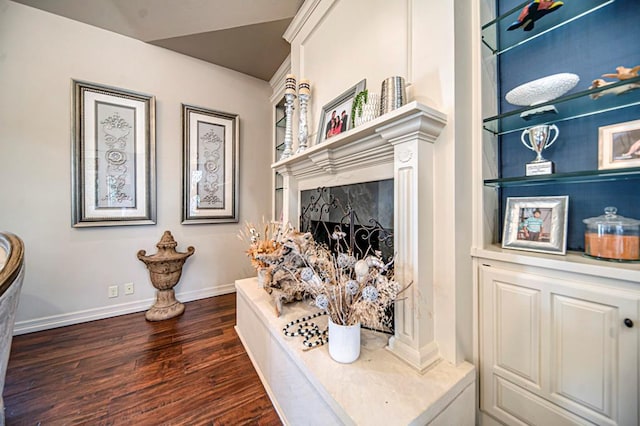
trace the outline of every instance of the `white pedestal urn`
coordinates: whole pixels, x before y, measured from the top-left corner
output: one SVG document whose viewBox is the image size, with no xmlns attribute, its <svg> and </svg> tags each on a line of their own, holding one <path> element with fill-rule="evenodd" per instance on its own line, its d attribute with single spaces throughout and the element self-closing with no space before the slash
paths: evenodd
<svg viewBox="0 0 640 426">
<path fill-rule="evenodd" d="M 336 361 L 342 363 L 352 363 L 358 359 L 360 352 L 360 335 L 361 327 L 360 323 L 351 326 L 347 326 L 336 324 L 329 317 L 328 324 L 328 347 L 330 356 Z"/>
</svg>

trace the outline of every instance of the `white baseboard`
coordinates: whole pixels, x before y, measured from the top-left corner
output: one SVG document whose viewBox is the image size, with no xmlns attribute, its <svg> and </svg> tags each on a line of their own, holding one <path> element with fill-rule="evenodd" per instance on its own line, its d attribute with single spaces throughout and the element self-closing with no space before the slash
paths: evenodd
<svg viewBox="0 0 640 426">
<path fill-rule="evenodd" d="M 155 300 L 155 298 L 96 308 L 22 321 L 15 322 L 13 335 L 19 335 L 71 325 L 107 318 L 138 312 L 145 311 L 151 307 Z M 212 297 L 235 292 L 235 284 L 231 283 L 188 292 L 176 293 L 176 298 L 182 302 L 188 302 L 205 298 Z"/>
</svg>

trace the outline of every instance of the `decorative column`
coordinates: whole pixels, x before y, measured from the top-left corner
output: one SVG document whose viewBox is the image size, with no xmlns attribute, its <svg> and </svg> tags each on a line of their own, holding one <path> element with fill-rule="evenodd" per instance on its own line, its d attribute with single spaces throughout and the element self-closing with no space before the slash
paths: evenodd
<svg viewBox="0 0 640 426">
<path fill-rule="evenodd" d="M 284 149 L 279 160 L 285 159 L 293 155 L 292 145 L 293 141 L 292 130 L 293 108 L 294 101 L 296 97 L 296 80 L 294 75 L 288 74 L 285 80 L 285 124 Z"/>
<path fill-rule="evenodd" d="M 308 80 L 302 79 L 299 85 L 299 99 L 300 107 L 299 118 L 298 141 L 298 147 L 296 153 L 304 152 L 307 148 L 308 131 L 307 120 L 307 107 L 310 97 L 310 84 Z"/>
<path fill-rule="evenodd" d="M 419 371 L 424 371 L 440 359 L 438 344 L 435 339 L 434 274 L 434 214 L 436 207 L 434 197 L 434 161 L 433 144 L 446 123 L 445 115 L 434 110 L 408 117 L 375 130 L 394 147 L 394 248 L 397 253 L 395 264 L 395 276 L 401 282 L 406 284 L 411 283 L 404 300 L 395 304 L 395 335 L 389 339 L 389 350 Z"/>
</svg>

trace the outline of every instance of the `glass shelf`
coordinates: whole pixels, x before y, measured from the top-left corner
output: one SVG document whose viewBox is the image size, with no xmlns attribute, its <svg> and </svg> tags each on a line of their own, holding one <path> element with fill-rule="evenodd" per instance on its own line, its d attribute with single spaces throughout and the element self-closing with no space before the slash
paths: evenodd
<svg viewBox="0 0 640 426">
<path fill-rule="evenodd" d="M 552 101 L 519 109 L 484 119 L 483 128 L 497 135 L 502 135 L 541 124 L 555 123 L 576 118 L 637 105 L 640 105 L 640 76 L 635 78 L 621 81 L 599 88 L 585 90 L 558 98 Z M 526 118 L 521 118 L 521 114 L 546 106 L 555 106 L 557 113 L 548 112 L 543 114 L 531 115 Z"/>
<path fill-rule="evenodd" d="M 286 116 L 284 116 L 278 120 L 275 124 L 275 127 L 284 128 L 286 127 Z"/>
<path fill-rule="evenodd" d="M 488 179 L 484 180 L 484 186 L 497 188 L 545 185 L 564 183 L 598 182 L 640 179 L 640 166 L 635 168 L 617 169 L 596 170 L 554 174 L 541 176 L 517 177 L 510 178 Z"/>
<path fill-rule="evenodd" d="M 522 27 L 511 31 L 506 30 L 512 23 L 516 22 L 523 8 L 533 2 L 529 0 L 514 8 L 486 24 L 482 28 L 482 41 L 493 53 L 497 55 L 524 44 L 548 32 L 552 31 L 614 2 L 616 0 L 591 0 L 565 1 L 563 6 L 535 21 L 532 31 L 524 31 Z"/>
</svg>

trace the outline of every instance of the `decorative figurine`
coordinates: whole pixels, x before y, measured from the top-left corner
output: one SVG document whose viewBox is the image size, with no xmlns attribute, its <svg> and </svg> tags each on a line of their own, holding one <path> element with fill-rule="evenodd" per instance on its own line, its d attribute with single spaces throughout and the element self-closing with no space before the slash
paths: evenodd
<svg viewBox="0 0 640 426">
<path fill-rule="evenodd" d="M 146 256 L 146 250 L 139 250 L 137 254 L 138 259 L 145 263 L 149 271 L 152 284 L 157 289 L 156 296 L 156 300 L 153 306 L 146 312 L 145 317 L 148 321 L 159 321 L 175 317 L 180 315 L 184 312 L 185 308 L 184 304 L 176 300 L 173 288 L 178 282 L 181 276 L 183 266 L 187 258 L 192 255 L 195 251 L 194 247 L 189 246 L 186 253 L 180 253 L 175 250 L 177 245 L 170 231 L 166 230 L 157 246 L 158 250 L 156 254 L 150 256 Z"/>
<path fill-rule="evenodd" d="M 308 80 L 302 79 L 299 85 L 299 93 L 300 113 L 299 118 L 298 141 L 298 148 L 296 153 L 300 153 L 305 151 L 307 147 L 308 130 L 307 121 L 307 107 L 310 97 L 310 84 Z"/>
<path fill-rule="evenodd" d="M 616 78 L 620 80 L 624 80 L 631 79 L 637 77 L 640 70 L 640 65 L 639 65 L 632 68 L 628 68 L 623 66 L 618 66 L 616 69 L 616 73 L 603 74 L 602 77 L 607 78 Z"/>
<path fill-rule="evenodd" d="M 292 144 L 293 142 L 292 133 L 293 104 L 296 97 L 296 80 L 294 75 L 288 74 L 285 80 L 285 124 L 284 149 L 279 160 L 285 159 L 293 155 Z"/>
<path fill-rule="evenodd" d="M 616 69 L 616 73 L 611 73 L 603 74 L 602 77 L 609 78 L 614 78 L 622 81 L 637 78 L 640 72 L 640 65 L 630 68 L 619 66 Z M 614 86 L 615 87 L 597 92 L 589 95 L 593 99 L 597 99 L 605 95 L 610 94 L 620 95 L 626 92 L 640 88 L 640 83 L 631 83 Z M 592 85 L 588 88 L 591 90 L 599 88 L 603 88 L 610 85 L 616 84 L 618 82 L 606 81 L 601 78 L 592 81 Z"/>
<path fill-rule="evenodd" d="M 511 31 L 523 27 L 523 31 L 531 31 L 534 27 L 534 22 L 546 15 L 558 9 L 563 5 L 563 1 L 545 0 L 534 0 L 523 8 L 516 21 L 511 24 L 506 30 Z"/>
</svg>

